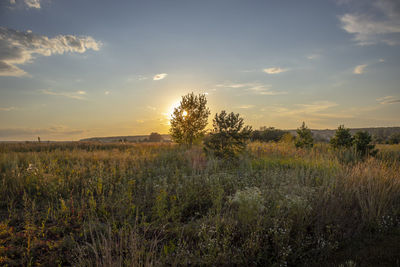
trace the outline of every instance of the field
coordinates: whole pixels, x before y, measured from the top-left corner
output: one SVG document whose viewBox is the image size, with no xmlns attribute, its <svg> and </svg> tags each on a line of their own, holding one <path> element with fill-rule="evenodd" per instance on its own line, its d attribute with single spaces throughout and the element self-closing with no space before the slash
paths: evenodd
<svg viewBox="0 0 400 267">
<path fill-rule="evenodd" d="M 0 266 L 123 266 L 176 265 L 309 266 L 321 264 L 335 266 L 400 266 L 400 145 L 381 145 L 376 157 L 361 159 L 350 151 L 334 151 L 326 144 L 317 144 L 311 150 L 297 149 L 290 143 L 250 143 L 245 154 L 236 160 L 226 161 L 206 157 L 201 147 L 186 149 L 173 144 L 108 144 L 78 142 L 54 144 L 0 144 Z"/>
</svg>

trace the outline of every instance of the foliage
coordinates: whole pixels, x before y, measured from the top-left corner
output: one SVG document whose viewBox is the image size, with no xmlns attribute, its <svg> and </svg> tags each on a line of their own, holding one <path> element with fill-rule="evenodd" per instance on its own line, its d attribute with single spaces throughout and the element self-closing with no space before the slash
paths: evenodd
<svg viewBox="0 0 400 267">
<path fill-rule="evenodd" d="M 163 141 L 163 137 L 158 133 L 154 132 L 152 132 L 149 137 L 149 142 L 161 142 Z"/>
<path fill-rule="evenodd" d="M 337 149 L 344 148 L 350 148 L 352 145 L 353 139 L 350 132 L 350 129 L 344 127 L 344 125 L 340 125 L 336 131 L 334 137 L 331 138 L 330 143 L 332 146 L 333 147 Z"/>
<path fill-rule="evenodd" d="M 363 156 L 368 155 L 375 155 L 377 152 L 377 150 L 374 150 L 375 146 L 376 145 L 371 144 L 372 139 L 370 134 L 368 132 L 364 131 L 358 131 L 354 136 L 354 141 L 355 150 Z"/>
<path fill-rule="evenodd" d="M 244 151 L 251 132 L 251 126 L 244 126 L 243 118 L 239 117 L 239 114 L 235 114 L 232 112 L 228 115 L 224 109 L 220 114 L 216 114 L 213 120 L 213 129 L 209 136 L 204 140 L 205 150 L 212 153 L 216 156 L 222 158 L 231 158 L 235 157 Z"/>
<path fill-rule="evenodd" d="M 7 266 L 260 266 L 336 266 L 352 261 L 359 266 L 395 266 L 400 261 L 398 241 L 392 234 L 400 230 L 400 145 L 379 145 L 379 155 L 353 164 L 343 164 L 327 144 L 316 144 L 310 149 L 298 149 L 292 143 L 278 142 L 266 143 L 254 142 L 247 145 L 249 155 L 238 162 L 226 162 L 212 157 L 207 158 L 203 150 L 195 146 L 189 150 L 169 143 L 92 143 L 79 142 L 57 143 L 0 144 L 0 266 Z M 345 257 L 336 257 L 350 240 L 369 238 L 374 234 L 380 241 L 368 247 L 387 252 L 370 261 L 356 257 L 362 249 L 356 244 Z M 391 239 L 384 238 L 391 233 Z"/>
<path fill-rule="evenodd" d="M 264 142 L 275 141 L 280 141 L 283 136 L 288 133 L 287 131 L 276 129 L 273 127 L 262 127 L 258 130 L 253 130 L 250 137 L 252 141 L 260 141 Z"/>
<path fill-rule="evenodd" d="M 174 109 L 170 122 L 171 126 L 170 131 L 172 139 L 176 142 L 180 144 L 184 144 L 190 147 L 194 142 L 197 139 L 203 136 L 205 131 L 204 130 L 207 124 L 208 117 L 210 113 L 209 109 L 206 106 L 207 100 L 204 94 L 194 95 L 194 92 L 181 97 L 183 98 L 180 103 L 180 106 Z"/>
<path fill-rule="evenodd" d="M 295 142 L 295 146 L 298 147 L 305 148 L 309 148 L 313 147 L 314 141 L 313 139 L 311 130 L 305 125 L 305 122 L 303 122 L 301 127 L 296 130 L 297 134 L 297 136 Z"/>
<path fill-rule="evenodd" d="M 391 144 L 399 144 L 400 142 L 400 133 L 396 133 L 392 134 L 389 138 L 389 139 L 388 143 Z"/>
</svg>

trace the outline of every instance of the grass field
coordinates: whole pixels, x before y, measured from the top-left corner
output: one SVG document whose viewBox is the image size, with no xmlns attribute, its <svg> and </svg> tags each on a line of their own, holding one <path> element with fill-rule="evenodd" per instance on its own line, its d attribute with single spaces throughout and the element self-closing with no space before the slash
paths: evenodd
<svg viewBox="0 0 400 267">
<path fill-rule="evenodd" d="M 400 145 L 381 145 L 375 158 L 360 159 L 350 151 L 334 152 L 327 144 L 316 144 L 312 150 L 297 149 L 290 143 L 250 143 L 246 153 L 237 160 L 225 161 L 206 157 L 200 146 L 188 150 L 172 144 L 107 144 L 78 142 L 54 144 L 0 144 L 0 266 L 81 266 L 216 265 L 308 266 L 312 265 L 353 266 L 400 266 Z"/>
</svg>

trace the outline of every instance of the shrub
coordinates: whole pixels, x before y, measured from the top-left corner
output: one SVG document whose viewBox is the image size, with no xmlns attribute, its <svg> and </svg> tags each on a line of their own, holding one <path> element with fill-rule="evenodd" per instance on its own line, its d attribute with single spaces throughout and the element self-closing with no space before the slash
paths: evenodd
<svg viewBox="0 0 400 267">
<path fill-rule="evenodd" d="M 350 129 L 344 127 L 344 125 L 340 125 L 336 131 L 334 137 L 331 138 L 330 143 L 332 146 L 333 147 L 337 149 L 342 148 L 350 148 L 352 145 L 353 139 L 350 132 Z"/>
<path fill-rule="evenodd" d="M 358 131 L 354 136 L 354 141 L 355 150 L 363 156 L 370 155 L 375 155 L 377 152 L 378 151 L 374 149 L 376 145 L 370 144 L 372 140 L 371 136 L 368 132 L 364 131 Z"/>
<path fill-rule="evenodd" d="M 243 118 L 239 117 L 239 114 L 232 113 L 228 114 L 223 110 L 220 114 L 216 114 L 213 123 L 213 130 L 206 139 L 204 143 L 206 152 L 211 152 L 216 156 L 222 158 L 231 158 L 235 157 L 239 154 L 246 148 L 246 144 L 249 138 L 251 131 L 251 126 L 244 126 Z"/>
<path fill-rule="evenodd" d="M 297 129 L 297 135 L 296 139 L 295 144 L 296 147 L 300 147 L 311 148 L 313 145 L 314 140 L 313 139 L 311 131 L 305 124 L 304 122 L 303 122 L 301 127 Z"/>
</svg>

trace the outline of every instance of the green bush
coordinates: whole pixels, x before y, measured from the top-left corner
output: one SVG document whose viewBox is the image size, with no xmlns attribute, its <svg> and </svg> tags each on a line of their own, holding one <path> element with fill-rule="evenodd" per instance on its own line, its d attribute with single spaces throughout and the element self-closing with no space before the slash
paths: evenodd
<svg viewBox="0 0 400 267">
<path fill-rule="evenodd" d="M 232 113 L 228 114 L 223 110 L 220 114 L 216 114 L 213 123 L 213 130 L 204 141 L 204 144 L 206 152 L 211 153 L 220 158 L 234 158 L 236 157 L 245 150 L 247 142 L 249 139 L 251 131 L 251 127 L 247 126 L 244 126 L 243 118 L 239 117 L 239 114 Z"/>
</svg>

